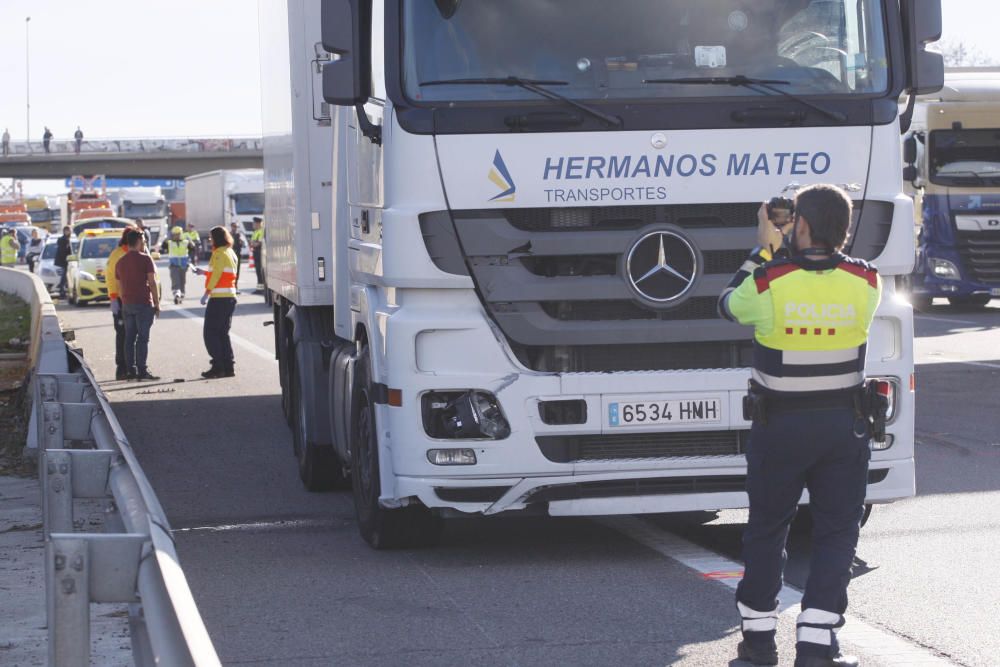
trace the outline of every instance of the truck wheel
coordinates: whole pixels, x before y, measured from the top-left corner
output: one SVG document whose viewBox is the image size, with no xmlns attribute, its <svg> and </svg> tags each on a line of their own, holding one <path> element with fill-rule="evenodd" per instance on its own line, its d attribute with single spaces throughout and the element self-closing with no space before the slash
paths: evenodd
<svg viewBox="0 0 1000 667">
<path fill-rule="evenodd" d="M 440 536 L 441 520 L 420 503 L 400 508 L 389 509 L 379 506 L 380 486 L 380 474 L 375 405 L 370 372 L 369 354 L 366 347 L 357 358 L 353 391 L 351 429 L 351 468 L 353 496 L 360 533 L 364 540 L 375 549 L 407 548 L 433 545 Z"/>
<path fill-rule="evenodd" d="M 334 454 L 332 447 L 320 447 L 308 440 L 306 404 L 302 399 L 305 389 L 302 385 L 301 375 L 298 371 L 298 364 L 293 353 L 290 360 L 290 381 L 291 405 L 293 416 L 291 427 L 293 439 L 293 450 L 297 458 L 299 475 L 304 487 L 311 492 L 328 491 L 345 484 L 342 469 Z"/>
<path fill-rule="evenodd" d="M 960 297 L 950 297 L 948 298 L 950 305 L 958 307 L 981 308 L 986 306 L 991 301 L 991 296 L 986 294 L 975 295 Z"/>
</svg>

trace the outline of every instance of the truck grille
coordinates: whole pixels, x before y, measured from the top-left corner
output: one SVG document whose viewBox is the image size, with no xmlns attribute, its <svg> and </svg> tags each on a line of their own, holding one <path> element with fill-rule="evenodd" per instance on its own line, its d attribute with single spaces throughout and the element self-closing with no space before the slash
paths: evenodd
<svg viewBox="0 0 1000 667">
<path fill-rule="evenodd" d="M 744 454 L 749 431 L 717 431 L 605 434 L 562 436 L 537 436 L 536 441 L 542 453 L 548 460 L 559 463 L 586 461 L 655 458 L 737 456 Z"/>
<path fill-rule="evenodd" d="M 974 281 L 989 285 L 1000 285 L 1000 231 L 988 231 L 968 232 L 956 231 L 957 247 L 964 264 Z"/>
<path fill-rule="evenodd" d="M 568 232 L 584 230 L 636 230 L 655 223 L 667 223 L 685 228 L 712 227 L 735 228 L 756 226 L 756 213 L 760 203 L 724 203 L 720 204 L 698 204 L 622 207 L 587 207 L 565 208 L 509 209 L 498 212 L 517 230 L 536 232 Z"/>
</svg>

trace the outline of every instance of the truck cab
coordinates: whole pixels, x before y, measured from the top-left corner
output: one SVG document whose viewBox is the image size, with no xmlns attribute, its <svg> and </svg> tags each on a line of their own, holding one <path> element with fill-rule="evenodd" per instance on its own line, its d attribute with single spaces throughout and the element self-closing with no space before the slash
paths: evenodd
<svg viewBox="0 0 1000 667">
<path fill-rule="evenodd" d="M 1000 295 L 1000 68 L 966 68 L 947 71 L 942 92 L 920 99 L 914 118 L 914 124 L 905 142 L 904 152 L 908 182 L 917 199 L 917 251 L 914 271 L 905 281 L 912 303 L 919 308 L 928 308 L 934 298 L 945 298 L 955 306 L 982 307 Z"/>
<path fill-rule="evenodd" d="M 716 299 L 753 247 L 759 203 L 795 184 L 838 183 L 855 199 L 849 253 L 875 263 L 885 277 L 909 274 L 913 261 L 912 199 L 902 194 L 898 97 L 940 89 L 941 59 L 923 48 L 941 34 L 937 0 L 647 2 L 590 0 L 543 3 L 485 0 L 323 1 L 318 23 L 313 2 L 261 0 L 261 25 L 276 26 L 262 37 L 267 285 L 274 302 L 276 347 L 283 398 L 303 482 L 310 490 L 337 484 L 349 473 L 361 535 L 376 549 L 428 541 L 439 517 L 534 510 L 554 515 L 605 515 L 744 507 L 748 424 L 740 408 L 750 374 L 753 331 L 720 318 Z M 889 280 L 870 336 L 868 373 L 893 383 L 893 414 L 886 443 L 873 444 L 868 503 L 887 502 L 914 494 L 912 308 L 893 297 L 894 280 Z"/>
<path fill-rule="evenodd" d="M 119 216 L 125 218 L 129 218 L 134 220 L 141 219 L 150 236 L 151 247 L 156 247 L 168 228 L 168 208 L 166 199 L 160 187 L 122 188 L 120 195 Z"/>
</svg>

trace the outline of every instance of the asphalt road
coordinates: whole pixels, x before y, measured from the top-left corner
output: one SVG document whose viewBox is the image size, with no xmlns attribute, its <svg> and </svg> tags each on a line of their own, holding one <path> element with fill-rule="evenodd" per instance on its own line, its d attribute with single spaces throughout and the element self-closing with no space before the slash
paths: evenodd
<svg viewBox="0 0 1000 667">
<path fill-rule="evenodd" d="M 65 328 L 71 328 L 107 393 L 172 523 L 185 572 L 223 662 L 229 665 L 732 665 L 738 634 L 731 588 L 684 566 L 673 552 L 679 538 L 723 557 L 738 557 L 742 512 L 725 512 L 707 524 L 692 516 L 600 520 L 537 518 L 467 519 L 448 523 L 442 545 L 429 550 L 373 552 L 358 537 L 349 493 L 310 494 L 303 490 L 296 475 L 290 434 L 281 415 L 271 329 L 261 325 L 271 317 L 260 296 L 242 296 L 234 322 L 237 346 L 237 378 L 204 382 L 197 374 L 208 366 L 200 334 L 202 308 L 192 299 L 181 309 L 168 304 L 152 332 L 150 367 L 164 380 L 139 384 L 113 381 L 112 321 L 106 306 L 59 307 Z M 1000 541 L 1000 417 L 995 396 L 1000 370 L 1000 307 L 975 312 L 938 308 L 917 318 L 918 398 L 917 497 L 876 509 L 861 538 L 849 613 L 880 631 L 871 644 L 849 646 L 870 665 L 921 663 L 888 658 L 878 645 L 889 638 L 956 665 L 1000 665 L 1000 594 L 995 549 Z M 792 587 L 804 584 L 809 552 L 806 540 L 797 537 L 791 544 L 787 581 Z M 780 640 L 785 664 L 793 653 L 792 620 L 783 616 Z M 635 539 L 636 525 L 653 539 Z"/>
</svg>

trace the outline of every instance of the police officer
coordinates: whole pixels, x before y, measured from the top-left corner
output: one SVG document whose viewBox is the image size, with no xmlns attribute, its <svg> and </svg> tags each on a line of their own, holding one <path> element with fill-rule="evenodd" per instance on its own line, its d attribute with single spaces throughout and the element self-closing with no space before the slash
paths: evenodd
<svg viewBox="0 0 1000 667">
<path fill-rule="evenodd" d="M 264 240 L 264 234 L 263 219 L 260 217 L 253 217 L 253 231 L 250 240 L 251 251 L 253 255 L 254 265 L 257 283 L 256 291 L 260 291 L 264 289 L 264 278 L 262 260 L 262 252 Z"/>
<path fill-rule="evenodd" d="M 842 254 L 851 218 L 852 201 L 835 185 L 815 185 L 798 192 L 782 249 L 782 232 L 769 217 L 767 204 L 758 213 L 758 245 L 720 297 L 719 310 L 726 318 L 755 328 L 754 359 L 749 399 L 753 420 L 747 454 L 747 485 L 750 513 L 743 539 L 744 575 L 736 594 L 743 638 L 738 647 L 738 657 L 758 665 L 777 665 L 776 628 L 787 535 L 804 487 L 809 491 L 813 526 L 810 570 L 797 622 L 796 667 L 855 666 L 858 659 L 840 653 L 835 631 L 844 624 L 848 587 L 864 506 L 869 456 L 869 422 L 862 405 L 867 334 L 881 295 L 881 282 L 875 267 Z"/>
</svg>

